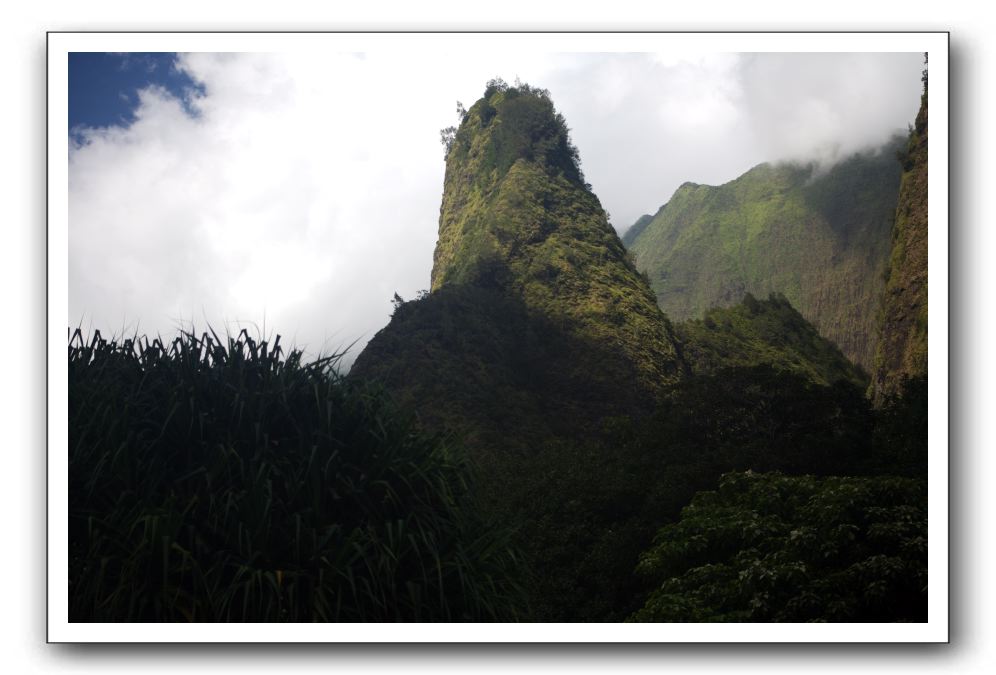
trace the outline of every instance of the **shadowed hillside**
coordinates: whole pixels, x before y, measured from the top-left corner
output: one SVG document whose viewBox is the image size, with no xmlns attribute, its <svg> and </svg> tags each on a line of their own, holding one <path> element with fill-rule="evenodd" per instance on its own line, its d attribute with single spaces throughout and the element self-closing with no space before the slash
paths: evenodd
<svg viewBox="0 0 996 675">
<path fill-rule="evenodd" d="M 686 321 L 675 325 L 684 359 L 694 373 L 704 373 L 730 367 L 746 367 L 765 364 L 804 376 L 818 384 L 827 385 L 843 380 L 860 387 L 867 387 L 868 375 L 845 358 L 837 346 L 819 334 L 814 327 L 801 316 L 782 294 L 772 294 L 768 300 L 757 300 L 749 293 L 741 304 L 727 308 L 714 308 L 707 311 L 703 319 Z"/>
</svg>

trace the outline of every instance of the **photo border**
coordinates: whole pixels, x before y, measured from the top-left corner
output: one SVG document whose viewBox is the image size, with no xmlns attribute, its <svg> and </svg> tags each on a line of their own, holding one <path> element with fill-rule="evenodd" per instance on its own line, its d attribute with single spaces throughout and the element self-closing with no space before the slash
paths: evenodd
<svg viewBox="0 0 996 675">
<path fill-rule="evenodd" d="M 46 167 L 47 335 L 46 450 L 46 638 L 49 643 L 462 643 L 902 643 L 949 643 L 950 570 L 949 289 L 949 33 L 945 31 L 675 31 L 397 31 L 51 31 L 46 34 Z M 628 52 L 702 50 L 725 52 L 929 52 L 931 86 L 928 90 L 933 128 L 928 187 L 928 247 L 932 283 L 928 287 L 929 372 L 928 389 L 928 577 L 944 581 L 928 586 L 928 622 L 909 624 L 867 623 L 792 624 L 452 623 L 336 623 L 332 624 L 232 623 L 72 623 L 68 621 L 68 584 L 52 582 L 68 578 L 68 461 L 64 453 L 53 459 L 52 448 L 68 448 L 68 371 L 61 323 L 68 318 L 68 53 L 73 51 L 262 52 L 309 50 L 331 38 L 339 42 L 342 50 L 472 48 L 513 41 L 517 48 L 548 52 Z"/>
</svg>

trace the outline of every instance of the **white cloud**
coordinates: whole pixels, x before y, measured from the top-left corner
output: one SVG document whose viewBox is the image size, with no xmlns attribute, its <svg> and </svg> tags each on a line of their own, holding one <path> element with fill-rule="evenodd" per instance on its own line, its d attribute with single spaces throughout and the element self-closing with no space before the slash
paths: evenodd
<svg viewBox="0 0 996 675">
<path fill-rule="evenodd" d="M 906 123 L 912 121 L 918 108 L 920 85 L 917 75 L 922 66 L 922 54 L 814 54 L 789 55 L 761 54 L 745 57 L 742 64 L 743 108 L 751 133 L 765 153 L 772 159 L 812 161 L 829 164 L 854 153 L 880 145 L 892 132 L 905 130 Z"/>
<path fill-rule="evenodd" d="M 143 332 L 173 333 L 177 320 L 263 322 L 313 352 L 337 348 L 358 340 L 354 353 L 387 321 L 394 291 L 408 297 L 428 286 L 444 169 L 437 130 L 455 122 L 455 100 L 470 105 L 495 75 L 548 88 L 572 129 L 586 175 L 619 228 L 661 205 L 682 181 L 725 182 L 765 159 L 829 157 L 876 142 L 913 118 L 919 89 L 917 56 L 682 55 L 600 54 L 408 54 L 372 54 L 189 54 L 178 62 L 204 89 L 187 103 L 195 115 L 161 89 L 143 90 L 133 125 L 84 132 L 86 142 L 70 151 L 70 319 L 111 331 L 136 323 Z"/>
</svg>

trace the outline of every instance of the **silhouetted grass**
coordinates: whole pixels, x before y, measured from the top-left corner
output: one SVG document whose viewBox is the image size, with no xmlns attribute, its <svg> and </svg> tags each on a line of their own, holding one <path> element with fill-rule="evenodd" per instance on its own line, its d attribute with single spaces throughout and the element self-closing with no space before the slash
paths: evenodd
<svg viewBox="0 0 996 675">
<path fill-rule="evenodd" d="M 158 339 L 105 340 L 96 332 L 88 342 L 77 329 L 69 341 L 69 608 L 71 621 L 316 621 L 512 619 L 521 597 L 511 578 L 517 559 L 500 532 L 479 518 L 468 481 L 469 469 L 445 439 L 420 433 L 378 390 L 339 378 L 336 355 L 304 364 L 299 351 L 284 356 L 278 342 L 254 341 L 245 331 L 222 342 L 215 334 L 183 334 L 167 344 Z"/>
</svg>

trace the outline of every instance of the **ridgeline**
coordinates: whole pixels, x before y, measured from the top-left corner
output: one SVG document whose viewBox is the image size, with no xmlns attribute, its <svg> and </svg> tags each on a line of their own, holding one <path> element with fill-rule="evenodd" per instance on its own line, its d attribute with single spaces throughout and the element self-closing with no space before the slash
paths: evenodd
<svg viewBox="0 0 996 675">
<path fill-rule="evenodd" d="M 701 317 L 708 308 L 737 304 L 747 292 L 762 298 L 773 292 L 782 293 L 820 333 L 837 344 L 849 359 L 871 371 L 878 331 L 877 310 L 884 287 L 884 275 L 891 245 L 890 232 L 898 192 L 900 169 L 893 154 L 900 141 L 896 138 L 881 151 L 853 156 L 821 174 L 815 166 L 761 164 L 721 187 L 684 183 L 650 221 L 638 220 L 635 233 L 624 235 L 640 269 L 647 273 L 661 307 L 675 321 Z"/>
<path fill-rule="evenodd" d="M 876 403 L 881 404 L 885 397 L 900 393 L 904 380 L 927 376 L 927 327 L 928 305 L 927 299 L 928 251 L 927 221 L 928 209 L 928 126 L 927 83 L 925 70 L 921 106 L 905 147 L 900 156 L 903 171 L 892 236 L 892 249 L 889 261 L 889 270 L 881 312 L 880 336 L 876 352 L 872 394 Z"/>
</svg>

